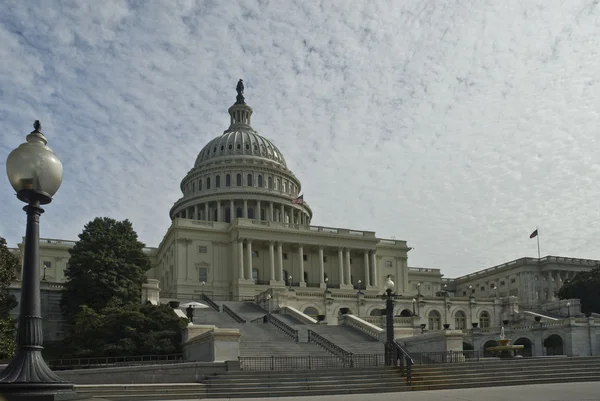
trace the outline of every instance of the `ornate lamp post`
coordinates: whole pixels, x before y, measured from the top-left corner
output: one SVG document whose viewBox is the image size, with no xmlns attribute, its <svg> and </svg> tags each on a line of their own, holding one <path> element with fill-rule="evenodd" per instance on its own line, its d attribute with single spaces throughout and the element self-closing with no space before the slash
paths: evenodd
<svg viewBox="0 0 600 401">
<path fill-rule="evenodd" d="M 385 355 L 385 362 L 386 366 L 391 366 L 394 364 L 393 357 L 395 348 L 394 343 L 394 326 L 393 307 L 395 296 L 393 293 L 394 288 L 394 284 L 389 275 L 384 285 L 385 290 L 384 297 L 386 301 L 386 332 Z"/>
<path fill-rule="evenodd" d="M 39 270 L 39 217 L 45 211 L 39 206 L 49 204 L 62 183 L 63 171 L 62 163 L 47 145 L 47 140 L 41 132 L 41 124 L 36 120 L 34 124 L 34 130 L 26 137 L 26 141 L 8 155 L 6 165 L 8 178 L 19 199 L 27 204 L 24 208 L 27 218 L 20 306 L 17 334 L 17 351 L 15 356 L 0 375 L 0 393 L 11 399 L 43 400 L 54 400 L 71 399 L 75 397 L 74 387 L 72 383 L 60 378 L 47 365 L 42 356 L 43 342 Z"/>
</svg>

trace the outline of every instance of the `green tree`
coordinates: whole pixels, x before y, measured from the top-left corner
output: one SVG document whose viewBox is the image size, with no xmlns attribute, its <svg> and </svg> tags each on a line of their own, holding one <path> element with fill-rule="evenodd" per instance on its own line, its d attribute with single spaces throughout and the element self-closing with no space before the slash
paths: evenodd
<svg viewBox="0 0 600 401">
<path fill-rule="evenodd" d="M 11 283 L 16 277 L 16 273 L 19 266 L 19 259 L 9 250 L 5 239 L 0 236 L 0 359 L 7 359 L 13 356 L 15 349 L 14 337 L 15 321 L 10 315 L 10 311 L 18 304 L 14 295 L 9 293 L 9 287 Z"/>
<path fill-rule="evenodd" d="M 66 280 L 61 298 L 61 308 L 66 319 L 69 324 L 73 323 L 82 306 L 86 305 L 95 311 L 100 311 L 109 306 L 139 304 L 141 296 L 141 285 L 146 282 L 146 272 L 152 267 L 148 256 L 143 252 L 144 244 L 138 241 L 138 237 L 129 220 L 119 221 L 109 218 L 97 218 L 87 224 L 73 248 L 69 250 L 70 256 L 68 267 L 65 272 Z"/>
<path fill-rule="evenodd" d="M 600 266 L 590 271 L 577 273 L 573 279 L 565 282 L 558 292 L 557 296 L 561 299 L 581 299 L 581 309 L 583 313 L 600 313 Z"/>
<path fill-rule="evenodd" d="M 101 311 L 97 312 L 86 306 L 77 314 L 70 335 L 65 341 L 66 356 L 77 357 L 124 356 L 170 354 L 181 353 L 181 330 L 187 326 L 188 320 L 184 318 L 179 318 L 168 305 L 133 305 L 108 307 Z"/>
</svg>

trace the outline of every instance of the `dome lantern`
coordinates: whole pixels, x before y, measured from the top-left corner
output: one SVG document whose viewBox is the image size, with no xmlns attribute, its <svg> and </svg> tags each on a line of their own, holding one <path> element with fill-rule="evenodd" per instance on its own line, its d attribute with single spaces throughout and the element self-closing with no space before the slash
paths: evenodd
<svg viewBox="0 0 600 401">
<path fill-rule="evenodd" d="M 245 103 L 245 99 L 243 95 L 244 89 L 243 81 L 241 78 L 238 82 L 236 89 L 237 92 L 236 103 L 232 106 L 228 110 L 231 117 L 229 130 L 236 128 L 241 128 L 252 129 L 251 124 L 251 116 L 253 112 L 252 108 Z"/>
</svg>

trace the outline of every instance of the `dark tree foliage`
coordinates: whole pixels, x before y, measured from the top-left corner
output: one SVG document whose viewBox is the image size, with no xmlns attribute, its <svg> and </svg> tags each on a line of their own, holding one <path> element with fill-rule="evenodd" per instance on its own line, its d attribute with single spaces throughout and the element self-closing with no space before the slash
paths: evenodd
<svg viewBox="0 0 600 401">
<path fill-rule="evenodd" d="M 0 359 L 7 359 L 13 356 L 15 348 L 14 337 L 15 321 L 10 315 L 10 311 L 18 305 L 14 295 L 9 294 L 9 287 L 11 283 L 16 277 L 16 273 L 19 268 L 19 259 L 9 250 L 5 239 L 0 236 Z"/>
<path fill-rule="evenodd" d="M 600 313 L 600 266 L 590 271 L 577 273 L 573 279 L 565 282 L 558 292 L 557 296 L 561 299 L 581 299 L 581 308 L 583 313 Z"/>
<path fill-rule="evenodd" d="M 96 357 L 150 355 L 159 355 L 181 353 L 181 330 L 187 326 L 188 320 L 184 318 L 179 318 L 168 305 L 139 305 L 114 306 L 108 307 L 98 313 L 85 305 L 77 315 L 70 335 L 65 341 L 65 357 Z"/>
<path fill-rule="evenodd" d="M 141 296 L 141 285 L 146 282 L 146 273 L 151 267 L 150 261 L 147 255 L 143 253 L 144 244 L 138 241 L 138 237 L 129 220 L 119 221 L 109 218 L 97 218 L 87 224 L 73 248 L 69 250 L 70 256 L 68 267 L 65 272 L 66 280 L 61 299 L 61 308 L 68 323 L 73 323 L 82 306 L 86 305 L 94 311 L 99 311 L 109 306 L 139 304 Z"/>
</svg>

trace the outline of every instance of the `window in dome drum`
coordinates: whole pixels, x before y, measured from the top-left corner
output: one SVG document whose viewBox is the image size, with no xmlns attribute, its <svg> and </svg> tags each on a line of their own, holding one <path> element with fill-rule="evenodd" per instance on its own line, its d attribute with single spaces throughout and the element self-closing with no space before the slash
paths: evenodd
<svg viewBox="0 0 600 401">
<path fill-rule="evenodd" d="M 258 175 L 258 187 L 263 187 L 263 179 L 262 175 Z"/>
<path fill-rule="evenodd" d="M 242 186 L 242 176 L 241 174 L 237 174 L 236 179 L 236 185 L 238 186 Z"/>
<path fill-rule="evenodd" d="M 226 177 L 226 187 L 230 187 L 231 185 L 231 178 L 230 174 L 227 174 Z"/>
<path fill-rule="evenodd" d="M 220 177 L 218 174 L 215 179 L 215 186 L 216 188 L 220 188 Z"/>
<path fill-rule="evenodd" d="M 252 174 L 248 174 L 247 177 L 247 185 L 249 186 L 253 186 L 253 178 Z"/>
<path fill-rule="evenodd" d="M 210 177 L 207 177 L 206 180 L 206 188 L 207 190 L 211 188 L 211 186 Z"/>
</svg>

